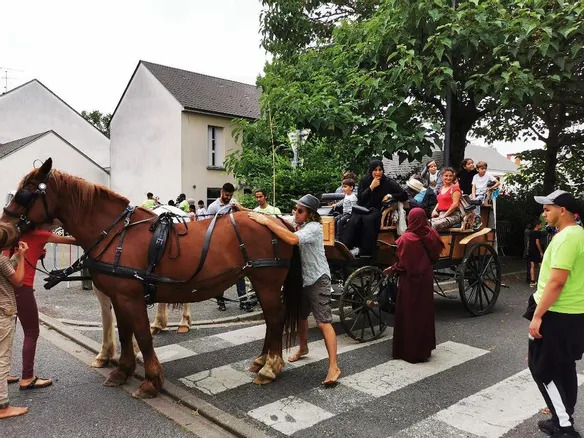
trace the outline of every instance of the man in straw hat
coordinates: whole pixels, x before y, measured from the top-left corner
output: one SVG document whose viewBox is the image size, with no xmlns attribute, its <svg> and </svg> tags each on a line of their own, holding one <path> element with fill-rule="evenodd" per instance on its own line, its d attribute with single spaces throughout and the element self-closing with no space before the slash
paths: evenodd
<svg viewBox="0 0 584 438">
<path fill-rule="evenodd" d="M 288 221 L 296 231 L 292 232 L 280 226 L 267 216 L 252 212 L 248 213 L 249 217 L 261 224 L 266 225 L 278 238 L 291 245 L 299 245 L 300 251 L 303 281 L 302 302 L 298 326 L 299 346 L 298 351 L 289 358 L 290 363 L 296 361 L 308 354 L 308 317 L 311 311 L 323 335 L 329 358 L 329 366 L 326 378 L 321 384 L 326 385 L 332 385 L 336 383 L 341 374 L 337 361 L 337 343 L 336 334 L 332 326 L 331 297 L 331 277 L 329 267 L 325 255 L 321 219 L 317 211 L 320 205 L 318 199 L 312 195 L 308 194 L 296 201 L 294 216 Z"/>
<path fill-rule="evenodd" d="M 24 276 L 24 256 L 29 246 L 24 242 L 19 242 L 16 259 L 16 270 L 8 257 L 0 252 L 0 419 L 26 414 L 29 410 L 24 407 L 10 406 L 8 394 L 8 378 L 11 362 L 16 313 L 16 300 L 13 286 L 21 286 Z M 0 223 L 0 241 L 3 249 L 9 248 L 17 233 L 14 227 L 8 224 Z"/>
<path fill-rule="evenodd" d="M 578 437 L 582 436 L 573 428 L 573 416 L 577 395 L 577 377 L 575 361 L 581 359 L 584 348 L 584 230 L 575 222 L 575 215 L 580 210 L 577 200 L 569 193 L 561 190 L 557 190 L 547 196 L 535 196 L 535 200 L 543 206 L 543 215 L 549 225 L 557 227 L 559 231 L 553 238 L 544 255 L 542 263 L 536 291 L 531 298 L 525 317 L 531 320 L 529 327 L 529 347 L 528 362 L 531 373 L 552 415 L 551 419 L 539 421 L 538 428 L 549 436 Z"/>
<path fill-rule="evenodd" d="M 408 201 L 410 208 L 419 207 L 424 209 L 428 218 L 430 218 L 433 210 L 437 202 L 436 194 L 432 188 L 426 188 L 420 180 L 414 176 L 407 181 L 406 183 L 408 195 Z"/>
</svg>

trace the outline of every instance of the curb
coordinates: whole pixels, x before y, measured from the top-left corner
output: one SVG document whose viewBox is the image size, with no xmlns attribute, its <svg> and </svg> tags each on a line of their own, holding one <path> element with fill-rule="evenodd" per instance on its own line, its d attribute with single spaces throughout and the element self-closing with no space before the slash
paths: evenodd
<svg viewBox="0 0 584 438">
<path fill-rule="evenodd" d="M 248 313 L 240 315 L 204 320 L 200 320 L 191 324 L 191 327 L 204 326 L 218 324 L 232 323 L 252 321 L 257 319 L 259 322 L 263 317 L 263 311 L 260 310 Z M 61 318 L 57 319 L 46 316 L 49 318 L 70 326 L 89 327 L 100 327 L 102 326 L 101 322 L 86 321 Z M 178 327 L 178 323 L 169 323 L 166 327 L 173 328 Z"/>
<path fill-rule="evenodd" d="M 204 400 L 197 397 L 186 390 L 172 383 L 167 381 L 161 391 L 164 394 L 181 404 L 187 407 L 237 437 L 244 438 L 269 437 L 264 432 L 248 424 L 242 420 L 218 408 Z M 39 312 L 39 319 L 46 326 L 74 342 L 87 350 L 97 354 L 101 348 L 99 343 L 69 328 L 59 321 L 42 313 Z M 134 376 L 141 380 L 144 380 L 144 368 L 138 358 Z"/>
</svg>

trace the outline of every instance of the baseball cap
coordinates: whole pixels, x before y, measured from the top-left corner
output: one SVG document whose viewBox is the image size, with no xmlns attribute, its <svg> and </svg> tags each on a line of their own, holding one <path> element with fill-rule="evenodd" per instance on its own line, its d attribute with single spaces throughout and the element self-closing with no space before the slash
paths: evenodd
<svg viewBox="0 0 584 438">
<path fill-rule="evenodd" d="M 573 213 L 579 213 L 579 207 L 578 202 L 575 197 L 571 194 L 565 191 L 561 190 L 557 190 L 546 196 L 534 196 L 534 200 L 540 204 L 547 205 L 554 205 L 565 208 L 569 211 Z"/>
</svg>

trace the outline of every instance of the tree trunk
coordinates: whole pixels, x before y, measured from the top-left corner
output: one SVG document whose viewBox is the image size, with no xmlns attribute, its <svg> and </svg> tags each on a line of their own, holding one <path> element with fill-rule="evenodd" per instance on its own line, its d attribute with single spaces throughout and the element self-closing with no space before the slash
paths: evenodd
<svg viewBox="0 0 584 438">
<path fill-rule="evenodd" d="M 545 158 L 546 157 L 544 174 L 543 177 L 543 189 L 545 196 L 555 190 L 557 181 L 556 170 L 558 162 L 558 154 L 560 149 L 559 140 L 555 137 L 549 136 L 546 142 Z"/>
<path fill-rule="evenodd" d="M 450 166 L 457 171 L 462 161 L 465 157 L 466 137 L 468 130 L 455 125 L 453 125 L 452 130 L 451 138 L 450 159 Z"/>
</svg>

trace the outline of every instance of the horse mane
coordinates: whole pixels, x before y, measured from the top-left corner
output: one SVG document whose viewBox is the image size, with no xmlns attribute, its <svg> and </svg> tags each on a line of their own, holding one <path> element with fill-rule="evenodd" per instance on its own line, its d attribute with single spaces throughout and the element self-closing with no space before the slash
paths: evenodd
<svg viewBox="0 0 584 438">
<path fill-rule="evenodd" d="M 96 201 L 104 196 L 109 199 L 116 200 L 129 204 L 129 200 L 123 196 L 118 194 L 106 187 L 101 185 L 91 183 L 80 177 L 74 176 L 62 171 L 56 170 L 52 170 L 50 174 L 52 179 L 55 183 L 58 192 L 65 192 L 71 196 L 74 214 L 80 214 L 88 211 L 93 208 Z M 19 186 L 20 189 L 26 182 L 33 178 L 38 179 L 38 169 L 33 171 L 24 177 Z"/>
</svg>

